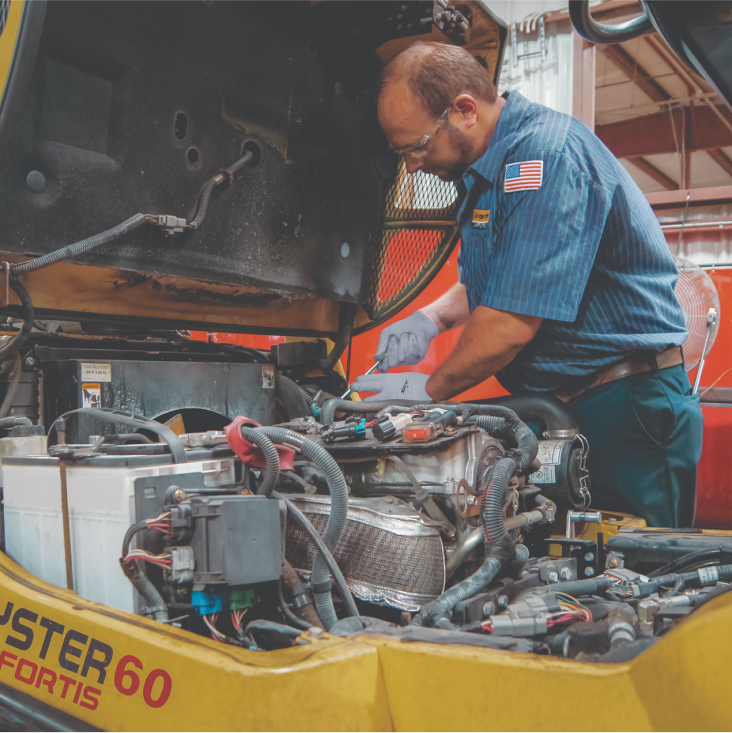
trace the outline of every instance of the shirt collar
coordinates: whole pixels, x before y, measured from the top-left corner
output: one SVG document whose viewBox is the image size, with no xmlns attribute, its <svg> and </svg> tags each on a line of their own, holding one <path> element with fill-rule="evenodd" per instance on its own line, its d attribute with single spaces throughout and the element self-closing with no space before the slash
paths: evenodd
<svg viewBox="0 0 732 733">
<path fill-rule="evenodd" d="M 507 150 L 511 145 L 520 126 L 532 103 L 517 91 L 509 93 L 502 109 L 495 129 L 491 137 L 486 152 L 465 172 L 466 177 L 471 171 L 476 173 L 489 182 L 495 184 L 504 162 Z"/>
</svg>

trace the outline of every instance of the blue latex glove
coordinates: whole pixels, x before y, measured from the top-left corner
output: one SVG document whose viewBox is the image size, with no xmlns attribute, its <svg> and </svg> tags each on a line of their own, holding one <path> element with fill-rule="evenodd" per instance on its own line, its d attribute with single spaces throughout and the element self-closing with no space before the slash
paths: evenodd
<svg viewBox="0 0 732 733">
<path fill-rule="evenodd" d="M 379 371 L 384 374 L 394 367 L 416 365 L 425 358 L 431 341 L 439 332 L 438 326 L 427 316 L 417 311 L 407 318 L 393 324 L 382 330 L 374 360 L 379 362 Z"/>
<path fill-rule="evenodd" d="M 355 392 L 377 392 L 374 396 L 367 397 L 364 401 L 374 401 L 403 399 L 410 400 L 416 400 L 424 402 L 432 402 L 432 398 L 427 394 L 426 385 L 430 375 L 412 372 L 404 373 L 363 375 L 358 377 L 352 385 Z"/>
</svg>

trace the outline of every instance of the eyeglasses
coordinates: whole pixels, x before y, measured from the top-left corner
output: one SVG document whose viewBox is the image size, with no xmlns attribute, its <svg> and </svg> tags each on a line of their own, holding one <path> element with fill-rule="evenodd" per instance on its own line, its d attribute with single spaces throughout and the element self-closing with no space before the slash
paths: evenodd
<svg viewBox="0 0 732 733">
<path fill-rule="evenodd" d="M 427 153 L 426 147 L 429 141 L 436 136 L 440 129 L 443 125 L 452 106 L 452 100 L 449 105 L 439 117 L 434 128 L 430 134 L 425 135 L 418 141 L 402 148 L 394 149 L 395 153 L 401 156 L 409 155 L 417 158 L 424 157 Z"/>
</svg>

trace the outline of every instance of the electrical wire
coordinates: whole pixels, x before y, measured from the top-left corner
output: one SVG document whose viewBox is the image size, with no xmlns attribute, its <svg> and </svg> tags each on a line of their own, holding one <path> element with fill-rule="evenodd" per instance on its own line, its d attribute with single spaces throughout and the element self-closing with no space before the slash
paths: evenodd
<svg viewBox="0 0 732 733">
<path fill-rule="evenodd" d="M 732 368 L 730 368 L 725 371 L 708 387 L 700 393 L 700 397 L 708 392 L 717 385 L 722 378 L 732 371 Z"/>
<path fill-rule="evenodd" d="M 172 567 L 172 554 L 167 554 L 155 555 L 144 550 L 136 549 L 129 552 L 124 558 L 124 562 L 129 562 L 135 560 L 140 560 L 166 568 Z"/>
</svg>

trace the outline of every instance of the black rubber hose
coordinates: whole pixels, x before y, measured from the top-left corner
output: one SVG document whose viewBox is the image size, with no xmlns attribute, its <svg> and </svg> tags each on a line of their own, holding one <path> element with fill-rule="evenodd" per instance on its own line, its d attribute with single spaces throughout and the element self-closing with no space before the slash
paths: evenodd
<svg viewBox="0 0 732 733">
<path fill-rule="evenodd" d="M 320 415 L 320 421 L 324 426 L 333 423 L 335 412 L 340 411 L 348 413 L 356 413 L 360 414 L 369 413 L 376 413 L 391 406 L 405 406 L 410 407 L 413 401 L 403 400 L 360 402 L 338 399 L 331 399 L 323 404 Z"/>
<path fill-rule="evenodd" d="M 252 159 L 252 153 L 247 151 L 240 159 L 208 181 L 203 186 L 200 193 L 195 217 L 189 223 L 190 229 L 197 229 L 202 223 L 206 215 L 211 195 L 215 188 L 226 180 L 231 180 L 234 174 Z"/>
<path fill-rule="evenodd" d="M 701 575 L 707 575 L 715 570 L 717 575 L 717 580 L 725 582 L 732 580 L 732 564 L 706 567 L 696 571 L 681 573 L 674 573 L 656 577 L 651 580 L 656 586 L 666 585 L 680 581 L 686 584 L 698 584 L 702 582 Z"/>
<path fill-rule="evenodd" d="M 574 596 L 587 595 L 594 595 L 608 590 L 611 586 L 611 581 L 607 578 L 601 577 L 552 584 L 533 591 L 535 593 L 544 593 L 548 592 L 555 593 L 562 593 Z"/>
<path fill-rule="evenodd" d="M 505 406 L 516 412 L 522 421 L 527 422 L 541 422 L 547 430 L 578 430 L 579 426 L 575 418 L 563 402 L 553 395 L 549 395 L 541 393 L 530 394 L 509 395 L 490 399 L 489 404 Z"/>
<path fill-rule="evenodd" d="M 470 423 L 475 424 L 479 427 L 485 426 L 486 430 L 502 437 L 511 437 L 516 441 L 517 447 L 513 454 L 519 470 L 524 471 L 531 465 L 538 453 L 538 440 L 533 432 L 518 416 L 515 412 L 504 406 L 485 406 L 483 414 L 477 415 L 470 418 Z M 484 420 L 486 416 L 505 419 L 505 426 L 499 430 L 495 430 L 493 421 Z"/>
<path fill-rule="evenodd" d="M 511 559 L 514 553 L 514 543 L 512 537 L 506 530 L 504 521 L 504 507 L 509 483 L 517 468 L 516 463 L 512 458 L 503 458 L 498 461 L 494 467 L 489 485 L 485 493 L 481 508 L 481 515 L 486 536 L 486 557 L 484 563 L 473 575 L 457 584 L 423 607 L 411 623 L 416 625 L 433 626 L 450 612 L 458 603 L 475 594 L 492 582 L 501 570 Z"/>
<path fill-rule="evenodd" d="M 35 316 L 34 307 L 28 291 L 18 280 L 10 279 L 9 283 L 10 287 L 16 294 L 21 302 L 22 312 L 23 324 L 19 332 L 11 341 L 0 348 L 0 362 L 3 362 L 12 357 L 25 342 L 30 334 L 33 327 L 33 323 Z"/>
<path fill-rule="evenodd" d="M 274 445 L 270 439 L 257 428 L 242 426 L 241 433 L 244 438 L 258 447 L 265 457 L 266 463 L 262 482 L 258 490 L 258 494 L 271 497 L 279 479 L 280 465 L 279 455 Z"/>
<path fill-rule="evenodd" d="M 76 243 L 64 247 L 32 260 L 11 265 L 11 277 L 17 277 L 22 274 L 38 270 L 76 256 L 114 240 L 145 223 L 146 221 L 145 215 L 138 213 L 124 222 L 111 229 Z"/>
<path fill-rule="evenodd" d="M 323 543 L 333 552 L 345 528 L 348 510 L 348 488 L 344 476 L 337 463 L 323 447 L 295 432 L 275 427 L 263 427 L 257 429 L 276 443 L 291 446 L 300 451 L 305 458 L 313 462 L 324 473 L 331 497 L 331 508 L 323 535 Z M 327 565 L 321 552 L 317 552 L 312 569 L 312 579 L 315 607 L 327 630 L 337 621 L 330 590 L 330 578 Z"/>
<path fill-rule="evenodd" d="M 307 394 L 294 381 L 283 375 L 278 375 L 276 382 L 277 392 L 284 404 L 290 420 L 297 417 L 307 417 L 312 415 L 309 404 L 305 396 Z"/>
<path fill-rule="evenodd" d="M 348 616 L 358 616 L 359 612 L 345 578 L 329 548 L 325 544 L 321 536 L 307 517 L 291 500 L 275 491 L 273 497 L 285 502 L 288 510 L 322 555 L 333 577 L 346 606 Z"/>
</svg>

